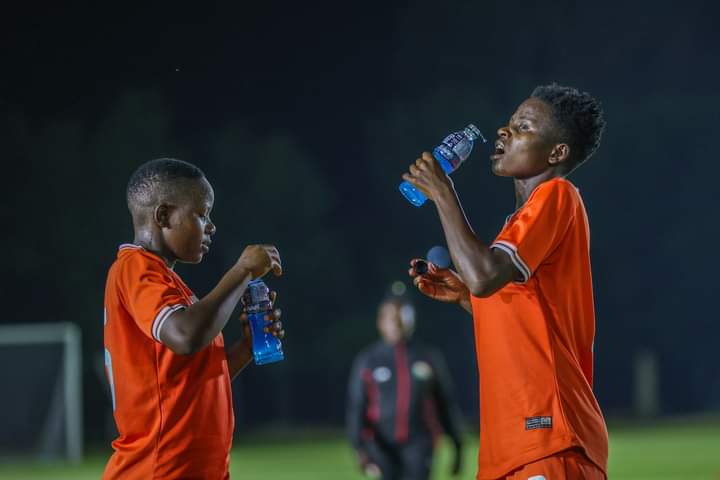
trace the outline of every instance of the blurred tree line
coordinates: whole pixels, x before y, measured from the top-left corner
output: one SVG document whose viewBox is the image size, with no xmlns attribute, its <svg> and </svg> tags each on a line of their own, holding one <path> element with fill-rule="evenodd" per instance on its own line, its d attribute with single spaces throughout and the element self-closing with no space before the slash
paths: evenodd
<svg viewBox="0 0 720 480">
<path fill-rule="evenodd" d="M 719 234 L 712 212 L 719 194 L 712 180 L 720 171 L 713 150 L 720 98 L 714 87 L 719 75 L 710 50 L 701 48 L 716 37 L 704 6 L 687 4 L 680 13 L 661 1 L 650 18 L 641 6 L 626 5 L 622 18 L 601 5 L 539 4 L 517 12 L 502 3 L 454 2 L 443 8 L 425 0 L 383 11 L 381 38 L 348 38 L 361 32 L 362 23 L 298 37 L 297 51 L 275 50 L 279 58 L 263 62 L 258 81 L 238 85 L 211 69 L 183 82 L 130 80 L 107 89 L 66 96 L 64 108 L 28 108 L 21 99 L 3 98 L 6 114 L 0 121 L 6 169 L 6 199 L 0 206 L 5 220 L 2 299 L 7 308 L 2 323 L 72 320 L 82 327 L 85 354 L 86 426 L 97 439 L 110 405 L 97 374 L 97 356 L 102 344 L 102 303 L 105 275 L 119 244 L 133 239 L 124 197 L 126 179 L 142 161 L 169 155 L 199 164 L 215 187 L 216 203 L 212 215 L 218 229 L 211 253 L 201 265 L 177 269 L 199 296 L 207 293 L 248 243 L 273 242 L 283 255 L 286 275 L 268 282 L 277 289 L 287 331 L 285 363 L 248 369 L 234 382 L 238 428 L 271 424 L 340 424 L 343 418 L 346 377 L 354 353 L 375 338 L 375 308 L 393 280 L 406 280 L 407 261 L 444 241 L 432 204 L 413 209 L 397 192 L 400 175 L 422 150 L 430 150 L 444 135 L 473 121 L 492 143 L 496 132 L 536 84 L 558 81 L 588 90 L 603 101 L 609 126 L 598 154 L 571 177 L 583 194 L 590 215 L 597 315 L 596 392 L 607 414 L 626 414 L 632 406 L 632 356 L 644 347 L 659 355 L 662 413 L 683 413 L 720 407 L 720 366 L 713 354 L 719 332 L 712 303 L 719 258 L 705 247 Z M 418 336 L 439 346 L 447 354 L 463 409 L 470 421 L 477 415 L 477 384 L 470 317 L 461 311 L 423 299 L 410 292 L 419 310 Z M 481 146 L 453 178 L 470 220 L 480 238 L 490 241 L 514 207 L 511 181 L 490 176 L 486 148 Z M 205 29 L 226 27 L 233 16 L 220 10 Z M 301 28 L 284 21 L 261 34 L 268 43 L 281 28 Z M 379 10 L 371 5 L 353 12 L 373 19 Z M 240 334 L 233 321 L 225 332 L 230 341 Z M 50 90 L 36 94 L 59 97 L 67 92 Z M 551 19 L 561 29 L 546 28 Z"/>
</svg>

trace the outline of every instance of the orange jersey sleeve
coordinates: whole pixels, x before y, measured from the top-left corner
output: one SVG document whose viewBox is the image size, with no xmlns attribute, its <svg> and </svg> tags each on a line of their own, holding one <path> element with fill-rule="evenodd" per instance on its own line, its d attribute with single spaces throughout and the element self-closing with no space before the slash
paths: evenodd
<svg viewBox="0 0 720 480">
<path fill-rule="evenodd" d="M 578 197 L 570 191 L 571 186 L 551 181 L 538 187 L 520 210 L 510 217 L 505 227 L 490 247 L 505 251 L 510 257 L 526 282 L 540 265 L 549 258 L 564 238 L 567 231 L 573 221 L 578 204 Z"/>
<path fill-rule="evenodd" d="M 131 255 L 119 267 L 117 273 L 118 289 L 123 297 L 124 303 L 131 317 L 143 333 L 160 342 L 159 333 L 164 323 L 173 312 L 185 308 L 189 304 L 186 296 L 176 283 L 166 267 L 156 260 L 143 255 Z"/>
</svg>

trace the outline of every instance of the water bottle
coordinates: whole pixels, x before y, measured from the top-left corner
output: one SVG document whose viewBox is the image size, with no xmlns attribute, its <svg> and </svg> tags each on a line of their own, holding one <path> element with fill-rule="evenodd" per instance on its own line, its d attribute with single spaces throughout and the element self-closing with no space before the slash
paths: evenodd
<svg viewBox="0 0 720 480">
<path fill-rule="evenodd" d="M 476 126 L 470 124 L 462 131 L 456 132 L 449 135 L 433 150 L 433 156 L 440 164 L 445 173 L 449 175 L 454 171 L 467 159 L 471 152 L 475 141 L 479 139 L 482 144 L 487 141 Z M 418 207 L 423 205 L 427 199 L 423 194 L 407 181 L 403 181 L 399 188 L 401 192 L 410 203 Z"/>
<path fill-rule="evenodd" d="M 250 282 L 242 299 L 244 310 L 247 314 L 252 334 L 252 347 L 254 360 L 256 364 L 260 365 L 280 361 L 284 359 L 281 341 L 270 332 L 265 332 L 263 329 L 272 323 L 264 318 L 271 312 L 272 308 L 269 296 L 269 288 L 261 279 L 257 279 Z"/>
</svg>

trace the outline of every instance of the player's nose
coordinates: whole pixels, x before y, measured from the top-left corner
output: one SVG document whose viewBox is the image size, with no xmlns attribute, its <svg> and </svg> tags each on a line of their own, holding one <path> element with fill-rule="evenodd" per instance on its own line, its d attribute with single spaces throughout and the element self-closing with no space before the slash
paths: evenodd
<svg viewBox="0 0 720 480">
<path fill-rule="evenodd" d="M 497 134 L 500 138 L 505 139 L 509 137 L 510 135 L 509 129 L 506 127 L 502 127 L 497 130 Z"/>
<path fill-rule="evenodd" d="M 212 222 L 208 222 L 207 226 L 206 224 L 205 232 L 209 235 L 211 236 L 215 234 L 216 232 L 216 225 Z"/>
</svg>

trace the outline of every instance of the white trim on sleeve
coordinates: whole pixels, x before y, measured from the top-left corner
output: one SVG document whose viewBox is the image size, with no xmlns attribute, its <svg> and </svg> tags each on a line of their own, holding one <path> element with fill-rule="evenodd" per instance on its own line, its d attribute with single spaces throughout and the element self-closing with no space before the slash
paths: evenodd
<svg viewBox="0 0 720 480">
<path fill-rule="evenodd" d="M 152 325 L 152 335 L 158 342 L 162 343 L 159 335 L 164 323 L 169 317 L 173 313 L 179 310 L 187 308 L 185 304 L 177 304 L 163 307 L 158 313 L 155 318 Z"/>
<path fill-rule="evenodd" d="M 144 250 L 144 248 L 142 246 L 134 244 L 128 243 L 123 243 L 125 244 L 121 244 L 118 248 L 119 250 L 128 249 L 137 249 Z"/>
<path fill-rule="evenodd" d="M 490 247 L 500 249 L 509 255 L 513 263 L 520 272 L 523 278 L 523 279 L 520 283 L 526 283 L 532 274 L 531 270 L 529 269 L 527 265 L 520 256 L 517 251 L 517 247 L 509 242 L 500 240 L 493 243 Z"/>
</svg>

